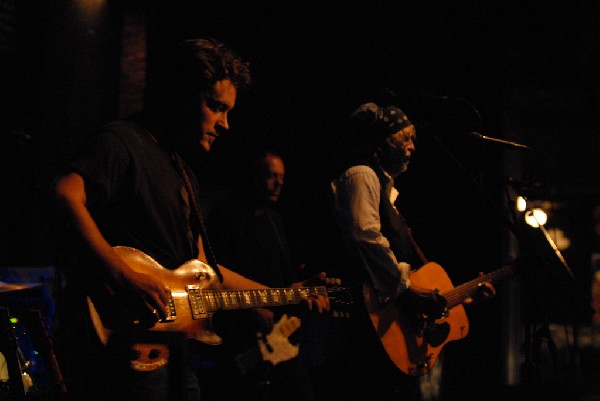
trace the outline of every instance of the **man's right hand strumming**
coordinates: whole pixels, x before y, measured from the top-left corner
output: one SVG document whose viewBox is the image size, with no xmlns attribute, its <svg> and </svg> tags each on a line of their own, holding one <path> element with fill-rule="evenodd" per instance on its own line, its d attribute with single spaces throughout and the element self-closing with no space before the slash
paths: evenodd
<svg viewBox="0 0 600 401">
<path fill-rule="evenodd" d="M 415 286 L 411 284 L 407 289 L 400 297 L 398 301 L 403 307 L 406 306 L 412 309 L 417 313 L 434 319 L 438 319 L 442 317 L 446 311 L 447 302 L 445 298 L 441 295 L 437 289 L 428 289 Z"/>
</svg>

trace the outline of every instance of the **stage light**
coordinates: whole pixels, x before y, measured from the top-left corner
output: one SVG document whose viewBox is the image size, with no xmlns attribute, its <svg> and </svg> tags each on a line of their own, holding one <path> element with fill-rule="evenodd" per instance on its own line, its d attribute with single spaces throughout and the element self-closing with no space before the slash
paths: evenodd
<svg viewBox="0 0 600 401">
<path fill-rule="evenodd" d="M 526 210 L 527 206 L 527 202 L 526 198 L 522 196 L 518 196 L 515 203 L 516 205 L 516 210 L 520 212 L 524 212 Z"/>
<path fill-rule="evenodd" d="M 525 213 L 525 219 L 526 223 L 532 227 L 539 227 L 544 225 L 547 221 L 548 216 L 544 210 L 537 208 L 529 210 Z"/>
<path fill-rule="evenodd" d="M 75 20 L 85 28 L 89 30 L 88 32 L 93 32 L 93 29 L 98 28 L 103 21 L 105 20 L 107 11 L 107 0 L 75 0 L 70 3 L 73 8 Z"/>
</svg>

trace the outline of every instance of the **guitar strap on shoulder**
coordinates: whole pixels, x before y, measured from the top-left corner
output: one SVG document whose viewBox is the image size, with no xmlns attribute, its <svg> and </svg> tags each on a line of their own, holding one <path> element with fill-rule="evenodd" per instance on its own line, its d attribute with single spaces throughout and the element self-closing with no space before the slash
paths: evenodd
<svg viewBox="0 0 600 401">
<path fill-rule="evenodd" d="M 195 212 L 200 228 L 200 234 L 206 247 L 206 255 L 208 264 L 214 269 L 221 283 L 223 281 L 223 277 L 217 264 L 216 257 L 209 240 L 203 218 L 196 195 L 188 175 L 183 164 L 183 162 L 180 156 L 177 152 L 173 152 L 172 156 L 178 170 L 184 181 L 192 206 L 192 208 Z"/>
<path fill-rule="evenodd" d="M 406 235 L 413 248 L 423 265 L 429 262 L 422 250 L 414 238 L 413 233 L 411 228 L 404 217 L 396 207 L 392 205 L 394 211 L 398 216 L 402 222 L 405 229 Z"/>
<path fill-rule="evenodd" d="M 412 245 L 423 264 L 425 264 L 429 262 L 428 260 L 419 246 L 416 242 L 413 235 L 412 230 L 408 225 L 406 225 L 406 229 L 408 237 Z"/>
<path fill-rule="evenodd" d="M 409 242 L 411 243 L 412 247 L 419 258 L 423 265 L 429 262 L 427 258 L 422 250 L 414 238 L 412 230 L 408 224 L 405 218 L 396 207 L 392 203 L 392 210 L 398 217 L 402 223 L 402 226 L 405 230 L 406 236 Z"/>
<path fill-rule="evenodd" d="M 377 155 L 373 155 L 373 160 L 365 164 L 373 169 L 379 178 L 382 188 L 382 200 L 385 199 L 387 204 L 400 220 L 405 229 L 406 235 L 413 248 L 423 265 L 429 262 L 425 255 L 415 240 L 411 229 L 408 225 L 406 220 L 390 198 L 390 191 L 395 190 L 393 180 L 385 170 L 378 160 Z M 394 200 L 397 198 L 394 195 Z"/>
</svg>

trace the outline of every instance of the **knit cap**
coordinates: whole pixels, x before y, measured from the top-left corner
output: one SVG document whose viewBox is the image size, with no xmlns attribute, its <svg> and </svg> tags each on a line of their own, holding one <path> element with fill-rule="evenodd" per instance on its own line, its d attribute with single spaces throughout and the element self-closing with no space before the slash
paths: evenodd
<svg viewBox="0 0 600 401">
<path fill-rule="evenodd" d="M 364 129 L 375 132 L 379 137 L 384 138 L 395 133 L 404 128 L 413 125 L 404 112 L 400 109 L 392 105 L 383 107 L 379 106 L 371 102 L 360 106 L 351 114 L 351 122 L 355 123 Z"/>
</svg>

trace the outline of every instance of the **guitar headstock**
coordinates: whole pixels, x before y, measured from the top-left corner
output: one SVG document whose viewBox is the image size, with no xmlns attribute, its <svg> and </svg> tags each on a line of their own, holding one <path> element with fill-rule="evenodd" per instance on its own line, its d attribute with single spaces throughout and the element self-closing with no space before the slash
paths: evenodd
<svg viewBox="0 0 600 401">
<path fill-rule="evenodd" d="M 350 290 L 342 285 L 342 280 L 339 278 L 329 277 L 328 278 L 324 272 L 313 275 L 301 283 L 306 287 L 315 286 L 325 286 L 331 309 L 331 315 L 336 318 L 349 318 L 350 314 L 351 308 L 354 303 Z"/>
<path fill-rule="evenodd" d="M 348 288 L 342 286 L 342 280 L 339 278 L 328 278 L 325 279 L 325 283 L 332 311 L 332 316 L 336 318 L 350 318 L 350 312 L 354 302 L 351 293 Z"/>
<path fill-rule="evenodd" d="M 266 333 L 257 332 L 258 344 L 264 361 L 269 361 L 274 366 L 281 362 L 289 360 L 296 357 L 299 352 L 299 346 L 290 343 L 289 338 L 301 325 L 301 320 L 297 317 L 284 314 L 279 321 L 275 323 L 270 333 Z"/>
</svg>

